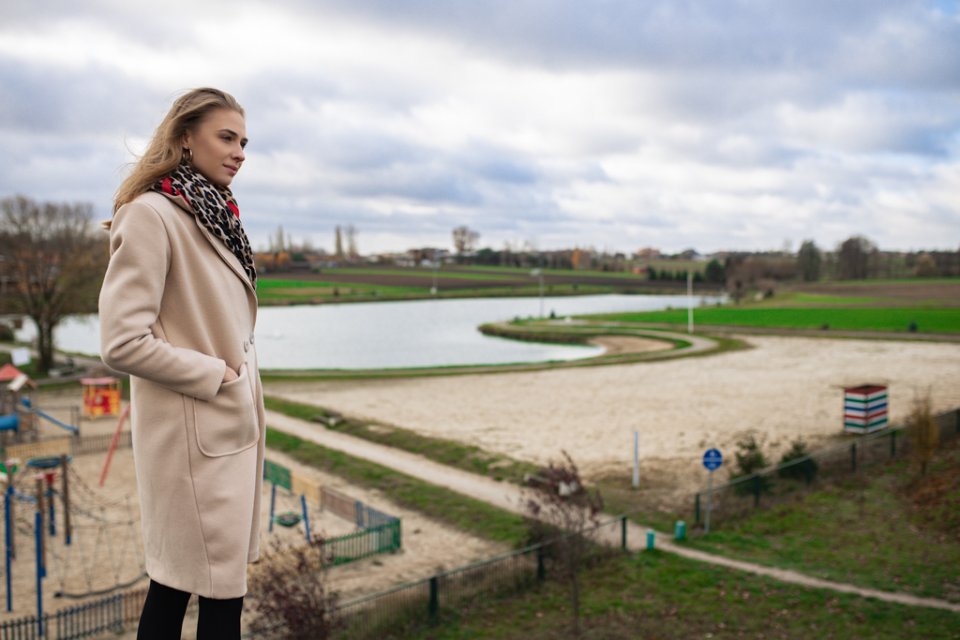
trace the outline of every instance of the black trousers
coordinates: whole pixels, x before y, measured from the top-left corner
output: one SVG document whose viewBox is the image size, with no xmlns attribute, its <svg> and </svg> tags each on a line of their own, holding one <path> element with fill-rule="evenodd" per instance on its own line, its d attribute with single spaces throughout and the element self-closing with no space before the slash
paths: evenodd
<svg viewBox="0 0 960 640">
<path fill-rule="evenodd" d="M 137 636 L 137 640 L 180 640 L 184 615 L 191 594 L 161 584 L 151 580 L 147 596 L 139 623 Z M 199 617 L 197 629 L 197 640 L 238 640 L 240 636 L 240 622 L 243 603 L 243 597 L 224 600 L 199 597 Z"/>
</svg>

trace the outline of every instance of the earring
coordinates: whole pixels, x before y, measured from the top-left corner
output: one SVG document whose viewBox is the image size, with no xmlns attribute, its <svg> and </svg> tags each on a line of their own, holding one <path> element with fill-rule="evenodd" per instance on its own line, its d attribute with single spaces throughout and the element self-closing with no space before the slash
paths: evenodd
<svg viewBox="0 0 960 640">
<path fill-rule="evenodd" d="M 191 163 L 192 163 L 193 159 L 192 149 L 188 148 L 184 148 L 186 149 L 183 149 L 183 155 L 184 159 Z"/>
</svg>

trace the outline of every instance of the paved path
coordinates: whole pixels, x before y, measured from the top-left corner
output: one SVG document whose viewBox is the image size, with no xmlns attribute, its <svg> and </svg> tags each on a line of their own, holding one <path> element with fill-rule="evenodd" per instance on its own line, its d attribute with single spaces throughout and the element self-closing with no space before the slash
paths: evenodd
<svg viewBox="0 0 960 640">
<path fill-rule="evenodd" d="M 515 513 L 524 513 L 521 487 L 481 476 L 440 464 L 421 456 L 329 430 L 318 424 L 267 411 L 267 422 L 272 428 L 347 454 L 370 461 Z M 783 582 L 853 594 L 899 604 L 943 609 L 960 613 L 960 604 L 937 599 L 867 588 L 816 578 L 790 570 L 775 568 L 715 555 L 674 544 L 665 533 L 656 532 L 656 546 L 660 549 L 693 560 L 769 577 Z M 646 533 L 649 528 L 628 521 L 627 539 L 630 550 L 641 550 L 645 547 Z M 620 529 L 616 526 L 604 536 L 605 541 L 614 545 L 620 545 Z"/>
</svg>

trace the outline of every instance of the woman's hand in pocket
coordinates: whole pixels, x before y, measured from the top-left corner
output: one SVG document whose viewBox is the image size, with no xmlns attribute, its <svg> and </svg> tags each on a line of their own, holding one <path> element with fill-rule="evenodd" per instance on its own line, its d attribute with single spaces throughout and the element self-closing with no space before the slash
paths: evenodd
<svg viewBox="0 0 960 640">
<path fill-rule="evenodd" d="M 222 384 L 236 380 L 240 377 L 239 376 L 238 372 L 234 371 L 231 367 L 227 366 L 225 369 L 221 385 Z"/>
</svg>

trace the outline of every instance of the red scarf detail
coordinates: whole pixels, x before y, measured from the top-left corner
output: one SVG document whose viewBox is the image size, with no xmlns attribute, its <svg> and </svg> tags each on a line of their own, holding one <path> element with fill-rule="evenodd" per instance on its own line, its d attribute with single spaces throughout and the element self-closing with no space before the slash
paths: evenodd
<svg viewBox="0 0 960 640">
<path fill-rule="evenodd" d="M 178 190 L 173 188 L 171 177 L 164 177 L 161 181 L 160 185 L 163 192 L 182 199 L 189 207 L 190 204 L 186 197 Z M 238 220 L 240 217 L 240 212 L 238 207 L 235 203 L 228 201 L 227 206 Z"/>
</svg>

